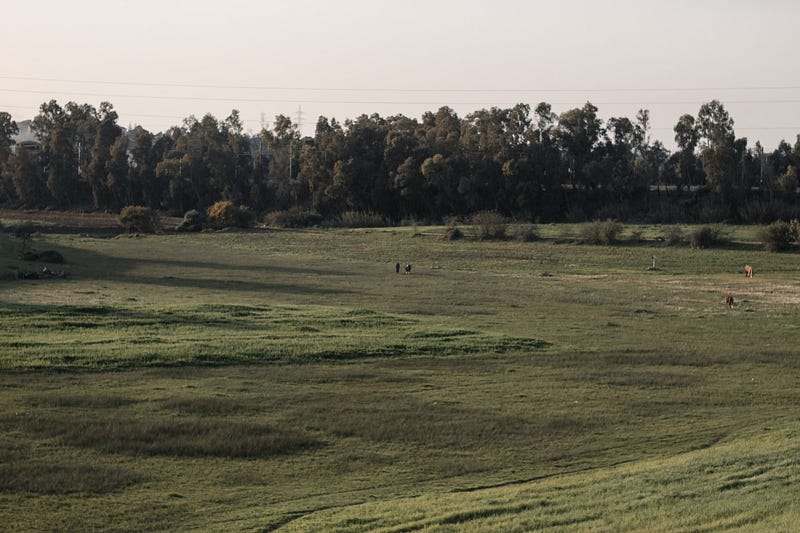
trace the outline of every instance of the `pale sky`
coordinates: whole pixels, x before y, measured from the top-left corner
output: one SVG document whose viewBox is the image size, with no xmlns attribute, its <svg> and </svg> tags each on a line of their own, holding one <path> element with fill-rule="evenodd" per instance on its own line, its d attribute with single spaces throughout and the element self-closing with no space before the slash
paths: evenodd
<svg viewBox="0 0 800 533">
<path fill-rule="evenodd" d="M 796 59 L 800 3 L 795 0 L 624 0 L 620 1 L 406 0 L 397 3 L 374 0 L 227 0 L 42 0 L 32 3 L 6 1 L 1 8 L 0 111 L 10 112 L 15 120 L 34 118 L 40 104 L 53 98 L 62 105 L 71 100 L 96 106 L 106 99 L 114 105 L 123 126 L 139 124 L 155 133 L 179 124 L 186 116 L 211 113 L 221 120 L 238 108 L 247 130 L 260 131 L 262 115 L 270 125 L 276 113 L 297 118 L 301 108 L 303 133 L 312 136 L 319 115 L 342 121 L 364 114 L 403 115 L 419 119 L 423 113 L 448 104 L 462 117 L 476 109 L 548 101 L 557 114 L 591 100 L 604 120 L 612 116 L 634 117 L 640 107 L 651 110 L 652 136 L 673 149 L 673 126 L 684 112 L 695 115 L 702 103 L 719 98 L 734 119 L 736 134 L 773 150 L 781 138 L 793 144 L 800 131 L 800 72 Z"/>
</svg>

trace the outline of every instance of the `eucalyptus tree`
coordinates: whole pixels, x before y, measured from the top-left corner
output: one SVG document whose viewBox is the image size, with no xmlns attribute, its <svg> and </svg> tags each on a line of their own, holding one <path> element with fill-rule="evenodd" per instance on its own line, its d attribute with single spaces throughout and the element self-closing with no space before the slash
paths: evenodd
<svg viewBox="0 0 800 533">
<path fill-rule="evenodd" d="M 678 186 L 690 188 L 697 183 L 702 174 L 695 151 L 699 142 L 699 133 L 693 116 L 689 114 L 684 114 L 679 119 L 674 128 L 675 135 L 674 139 L 679 149 L 675 158 L 676 164 L 676 176 L 678 179 Z"/>
<path fill-rule="evenodd" d="M 737 167 L 734 130 L 733 129 L 734 122 L 722 104 L 716 100 L 712 101 L 702 105 L 698 113 L 696 124 L 701 146 L 701 160 L 708 184 L 721 195 L 723 205 L 727 207 L 733 191 Z"/>
<path fill-rule="evenodd" d="M 426 195 L 424 178 L 421 172 L 421 165 L 428 153 L 421 140 L 420 130 L 421 126 L 418 121 L 401 115 L 390 117 L 387 121 L 387 130 L 383 157 L 384 165 L 388 172 L 389 186 L 394 197 L 391 203 L 392 213 L 388 213 L 394 218 L 403 217 L 407 218 L 422 215 L 430 215 L 430 204 Z"/>
<path fill-rule="evenodd" d="M 377 114 L 362 115 L 353 120 L 345 120 L 345 157 L 334 166 L 333 184 L 337 195 L 344 198 L 345 209 L 376 212 L 390 214 L 392 210 L 392 197 L 389 176 L 384 160 L 385 146 L 388 129 L 388 121 Z"/>
<path fill-rule="evenodd" d="M 119 161 L 115 162 L 115 179 L 110 182 L 108 165 L 111 159 L 111 148 L 122 135 L 123 131 L 117 124 L 118 115 L 109 102 L 102 102 L 96 115 L 89 114 L 89 118 L 84 119 L 94 121 L 94 138 L 91 150 L 91 156 L 86 167 L 86 179 L 91 189 L 94 208 L 101 209 L 120 208 L 119 199 L 123 194 L 118 190 L 112 190 L 112 187 L 119 187 L 122 182 L 116 179 L 122 172 Z M 122 163 L 127 164 L 127 158 Z"/>
<path fill-rule="evenodd" d="M 221 194 L 222 200 L 228 200 L 242 204 L 249 195 L 249 190 L 254 168 L 254 163 L 251 140 L 245 133 L 238 110 L 234 109 L 221 125 L 221 130 L 225 140 L 224 150 L 229 160 L 229 166 L 232 165 L 232 173 L 229 168 L 227 179 L 224 183 Z"/>
<path fill-rule="evenodd" d="M 38 154 L 24 147 L 18 147 L 16 151 L 8 157 L 4 166 L 4 172 L 13 185 L 15 197 L 26 208 L 41 208 L 46 206 L 50 197 L 48 193 L 44 173 L 39 161 Z"/>
<path fill-rule="evenodd" d="M 333 184 L 333 171 L 335 163 L 345 156 L 345 134 L 341 124 L 335 120 L 320 116 L 317 122 L 313 142 L 307 143 L 300 149 L 298 179 L 308 193 L 311 206 L 325 216 L 330 216 L 339 210 L 338 198 L 334 198 L 331 188 Z"/>
<path fill-rule="evenodd" d="M 604 133 L 602 120 L 597 117 L 598 108 L 588 102 L 582 107 L 569 110 L 559 116 L 555 134 L 559 144 L 567 161 L 571 183 L 574 188 L 584 187 L 590 164 L 597 154 L 596 150 L 602 140 Z"/>
<path fill-rule="evenodd" d="M 108 158 L 105 162 L 106 177 L 105 182 L 108 192 L 110 204 L 114 210 L 118 211 L 123 207 L 130 205 L 140 205 L 134 196 L 134 192 L 131 188 L 131 183 L 129 176 L 131 171 L 129 163 L 128 150 L 128 139 L 127 135 L 123 134 L 118 136 L 109 149 L 109 153 Z"/>
<path fill-rule="evenodd" d="M 298 204 L 304 196 L 305 192 L 303 184 L 297 178 L 301 146 L 298 125 L 292 122 L 290 117 L 283 115 L 276 115 L 272 130 L 264 128 L 261 132 L 260 137 L 267 160 L 266 193 L 270 198 L 270 207 L 274 208 L 285 209 Z"/>
<path fill-rule="evenodd" d="M 10 174 L 6 168 L 6 164 L 10 156 L 12 155 L 15 142 L 14 137 L 19 132 L 18 125 L 12 119 L 10 114 L 5 112 L 0 112 L 0 201 L 7 201 L 15 199 L 16 195 L 14 185 Z"/>
<path fill-rule="evenodd" d="M 39 114 L 33 119 L 32 128 L 41 141 L 42 151 L 41 155 L 45 173 L 47 188 L 55 204 L 60 207 L 69 207 L 78 200 L 79 192 L 78 174 L 79 150 L 69 113 L 54 100 L 49 101 L 40 106 Z"/>
<path fill-rule="evenodd" d="M 436 113 L 427 112 L 423 115 L 419 133 L 424 154 L 420 169 L 424 182 L 427 209 L 436 216 L 452 214 L 461 214 L 465 212 L 463 197 L 458 190 L 460 178 L 470 170 L 461 148 L 462 120 L 451 108 L 445 106 L 438 109 Z"/>
</svg>

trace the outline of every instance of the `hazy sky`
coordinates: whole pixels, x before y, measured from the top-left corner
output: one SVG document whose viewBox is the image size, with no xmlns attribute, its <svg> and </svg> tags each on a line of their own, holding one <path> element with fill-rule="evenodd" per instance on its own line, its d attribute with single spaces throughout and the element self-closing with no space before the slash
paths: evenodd
<svg viewBox="0 0 800 533">
<path fill-rule="evenodd" d="M 312 134 L 318 117 L 353 118 L 361 114 L 404 115 L 416 118 L 447 104 L 462 116 L 481 108 L 548 101 L 558 113 L 591 100 L 603 118 L 622 115 L 633 119 L 639 108 L 650 108 L 654 137 L 672 148 L 673 127 L 681 113 L 696 114 L 701 104 L 715 98 L 721 100 L 735 120 L 736 135 L 773 148 L 782 137 L 793 144 L 800 129 L 800 72 L 796 59 L 800 3 L 795 0 L 624 0 L 620 1 L 406 0 L 397 3 L 374 0 L 252 0 L 41 0 L 35 3 L 5 2 L 1 9 L 0 111 L 10 112 L 17 121 L 34 117 L 41 103 L 55 97 L 62 105 L 71 100 L 98 106 L 104 99 L 113 103 L 123 126 L 139 124 L 152 131 L 162 131 L 193 114 L 199 118 L 209 112 L 221 119 L 238 108 L 248 130 L 259 131 L 263 116 L 269 124 L 277 113 L 297 117 L 301 108 L 304 134 Z"/>
</svg>

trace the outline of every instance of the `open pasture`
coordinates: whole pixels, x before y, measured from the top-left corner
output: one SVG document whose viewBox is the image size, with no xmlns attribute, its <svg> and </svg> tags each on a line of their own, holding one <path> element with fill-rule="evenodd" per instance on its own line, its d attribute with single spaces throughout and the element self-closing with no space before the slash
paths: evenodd
<svg viewBox="0 0 800 533">
<path fill-rule="evenodd" d="M 653 239 L 661 228 L 637 228 L 645 241 L 609 247 L 579 245 L 562 238 L 569 228 L 545 225 L 537 242 L 444 241 L 441 228 L 361 230 L 265 231 L 101 238 L 69 234 L 37 234 L 32 247 L 59 250 L 67 259 L 68 279 L 0 280 L 0 521 L 15 530 L 150 530 L 525 531 L 533 529 L 780 530 L 798 522 L 798 323 L 800 271 L 796 254 L 766 253 L 754 241 L 755 228 L 736 228 L 729 247 L 708 250 L 668 247 Z M 36 268 L 16 259 L 17 241 L 0 235 L 0 267 Z M 397 262 L 413 264 L 412 275 L 395 274 Z M 755 266 L 755 278 L 743 277 L 744 263 Z M 734 309 L 724 305 L 727 293 L 735 295 Z"/>
</svg>

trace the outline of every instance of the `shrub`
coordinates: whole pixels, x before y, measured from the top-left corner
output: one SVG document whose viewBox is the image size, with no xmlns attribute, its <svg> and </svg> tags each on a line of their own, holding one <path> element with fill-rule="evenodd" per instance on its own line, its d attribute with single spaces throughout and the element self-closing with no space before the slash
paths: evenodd
<svg viewBox="0 0 800 533">
<path fill-rule="evenodd" d="M 118 219 L 119 223 L 125 231 L 129 232 L 150 233 L 156 233 L 160 228 L 160 222 L 158 214 L 149 207 L 139 206 L 127 206 L 121 210 Z"/>
<path fill-rule="evenodd" d="M 582 227 L 580 233 L 581 240 L 585 243 L 599 245 L 608 245 L 617 242 L 622 226 L 615 220 L 608 219 L 604 221 L 594 221 Z"/>
<path fill-rule="evenodd" d="M 531 224 L 519 226 L 515 229 L 514 238 L 519 241 L 526 242 L 532 242 L 538 240 L 539 236 L 537 230 L 535 226 Z"/>
<path fill-rule="evenodd" d="M 445 229 L 445 232 L 442 239 L 449 240 L 458 240 L 464 237 L 463 232 L 457 227 L 450 227 Z"/>
<path fill-rule="evenodd" d="M 381 227 L 386 226 L 386 219 L 381 215 L 373 212 L 357 211 L 345 211 L 337 216 L 333 221 L 332 225 L 337 227 L 354 228 L 358 228 Z"/>
<path fill-rule="evenodd" d="M 758 233 L 758 237 L 764 244 L 766 250 L 776 252 L 788 250 L 798 239 L 798 225 L 796 220 L 791 223 L 783 221 L 776 221 L 769 225 L 760 227 Z"/>
<path fill-rule="evenodd" d="M 264 217 L 264 221 L 267 226 L 282 228 L 296 228 L 317 226 L 321 224 L 323 219 L 322 215 L 312 211 L 294 207 L 287 210 L 274 211 L 269 213 Z"/>
<path fill-rule="evenodd" d="M 664 232 L 664 239 L 667 245 L 672 246 L 680 245 L 685 242 L 686 238 L 683 229 L 679 226 L 669 226 Z"/>
<path fill-rule="evenodd" d="M 492 239 L 505 239 L 507 230 L 507 221 L 501 214 L 495 211 L 481 211 L 472 216 L 471 222 L 477 233 L 478 238 L 487 240 Z"/>
<path fill-rule="evenodd" d="M 219 229 L 234 227 L 245 228 L 251 226 L 254 219 L 253 213 L 244 205 L 236 206 L 231 201 L 218 201 L 207 209 L 207 224 L 210 228 Z"/>
<path fill-rule="evenodd" d="M 198 210 L 192 209 L 184 214 L 183 220 L 176 229 L 179 231 L 194 232 L 200 231 L 202 229 L 205 218 L 204 214 Z"/>
<path fill-rule="evenodd" d="M 709 226 L 702 226 L 689 234 L 689 242 L 692 248 L 702 249 L 720 245 L 726 243 L 727 239 L 720 224 Z"/>
</svg>

